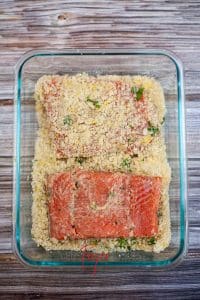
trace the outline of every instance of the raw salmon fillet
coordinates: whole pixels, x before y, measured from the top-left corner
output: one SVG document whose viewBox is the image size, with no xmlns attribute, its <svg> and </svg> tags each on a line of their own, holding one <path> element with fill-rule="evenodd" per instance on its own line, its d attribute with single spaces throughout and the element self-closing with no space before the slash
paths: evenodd
<svg viewBox="0 0 200 300">
<path fill-rule="evenodd" d="M 49 201 L 50 236 L 59 240 L 62 240 L 69 237 L 73 239 L 96 238 L 137 237 L 150 237 L 158 234 L 158 219 L 157 214 L 161 192 L 161 177 L 138 176 L 122 173 L 103 172 L 91 171 L 79 171 L 73 172 L 57 173 L 48 177 L 47 187 L 50 194 Z"/>
</svg>

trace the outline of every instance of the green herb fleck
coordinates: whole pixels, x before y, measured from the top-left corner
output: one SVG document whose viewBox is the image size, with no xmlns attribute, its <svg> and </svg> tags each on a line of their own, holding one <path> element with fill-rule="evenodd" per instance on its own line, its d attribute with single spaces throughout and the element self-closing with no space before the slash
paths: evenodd
<svg viewBox="0 0 200 300">
<path fill-rule="evenodd" d="M 131 247 L 134 243 L 135 245 L 136 239 L 137 238 L 131 238 L 130 240 L 125 238 L 119 238 L 117 239 L 118 247 L 125 249 L 128 249 L 126 250 L 131 251 Z"/>
<path fill-rule="evenodd" d="M 159 128 L 152 125 L 151 122 L 148 122 L 148 126 L 147 130 L 150 132 L 151 136 L 154 136 L 160 132 Z"/>
<path fill-rule="evenodd" d="M 71 126 L 73 123 L 73 121 L 70 115 L 68 115 L 64 117 L 63 121 L 64 125 L 66 125 Z"/>
<path fill-rule="evenodd" d="M 118 245 L 120 248 L 126 248 L 128 245 L 128 240 L 124 238 L 119 238 L 117 239 Z"/>
<path fill-rule="evenodd" d="M 132 237 L 130 240 L 130 241 L 132 245 L 136 243 L 137 239 L 136 237 Z"/>
<path fill-rule="evenodd" d="M 97 239 L 95 239 L 91 241 L 92 245 L 97 246 L 99 242 L 99 240 Z"/>
<path fill-rule="evenodd" d="M 132 129 L 134 129 L 134 126 L 132 124 L 128 124 L 128 126 Z M 131 139 L 128 140 L 133 141 Z"/>
<path fill-rule="evenodd" d="M 152 245 L 156 244 L 156 241 L 155 237 L 152 237 L 147 240 L 148 245 Z"/>
<path fill-rule="evenodd" d="M 40 95 L 39 94 L 35 94 L 35 99 L 36 101 L 40 101 Z"/>
<path fill-rule="evenodd" d="M 137 158 L 138 156 L 138 154 L 134 153 L 131 155 L 130 154 L 131 158 Z"/>
<path fill-rule="evenodd" d="M 165 117 L 164 116 L 162 122 L 161 120 L 161 125 L 163 125 L 165 121 Z"/>
<path fill-rule="evenodd" d="M 76 157 L 75 160 L 75 162 L 79 163 L 81 166 L 87 159 L 87 157 L 83 157 L 79 156 L 81 157 Z"/>
<path fill-rule="evenodd" d="M 142 87 L 138 88 L 134 86 L 134 87 L 131 88 L 131 93 L 135 95 L 136 95 L 136 99 L 137 101 L 141 100 L 143 96 L 144 88 Z"/>
<path fill-rule="evenodd" d="M 94 100 L 89 97 L 87 97 L 86 101 L 92 103 L 95 108 L 99 109 L 100 107 L 100 105 L 98 101 L 96 100 Z"/>
<path fill-rule="evenodd" d="M 109 192 L 109 197 L 113 197 L 117 194 L 113 191 Z"/>
<path fill-rule="evenodd" d="M 138 87 L 133 86 L 131 89 L 131 93 L 134 94 L 136 94 L 138 89 L 136 88 Z"/>
<path fill-rule="evenodd" d="M 162 217 L 162 215 L 163 215 L 161 210 L 158 210 L 157 213 L 158 218 Z"/>
<path fill-rule="evenodd" d="M 131 170 L 130 169 L 131 162 L 129 158 L 126 158 L 122 160 L 121 167 L 124 168 Z"/>
<path fill-rule="evenodd" d="M 90 206 L 92 209 L 96 210 L 97 209 L 97 205 L 96 202 L 92 202 Z"/>
<path fill-rule="evenodd" d="M 128 138 L 127 141 L 129 145 L 133 144 L 135 140 L 134 138 Z M 131 129 L 133 129 L 132 127 Z"/>
</svg>

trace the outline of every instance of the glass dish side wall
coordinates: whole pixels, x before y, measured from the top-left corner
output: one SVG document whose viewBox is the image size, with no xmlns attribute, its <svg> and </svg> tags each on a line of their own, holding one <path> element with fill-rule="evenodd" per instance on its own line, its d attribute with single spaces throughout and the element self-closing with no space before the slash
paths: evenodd
<svg viewBox="0 0 200 300">
<path fill-rule="evenodd" d="M 16 107 L 18 115 L 16 128 L 18 135 L 16 143 L 17 149 L 17 171 L 20 176 L 16 176 L 16 191 L 17 189 L 15 212 L 16 217 L 15 230 L 16 247 L 19 255 L 26 263 L 33 265 L 49 265 L 56 266 L 60 265 L 81 264 L 81 253 L 69 251 L 46 251 L 40 247 L 37 247 L 31 236 L 31 207 L 32 203 L 31 184 L 31 172 L 35 141 L 38 127 L 35 109 L 34 90 L 37 79 L 46 74 L 74 74 L 82 72 L 86 72 L 93 75 L 102 74 L 135 75 L 146 75 L 154 77 L 160 82 L 164 89 L 167 111 L 165 125 L 165 136 L 168 160 L 172 169 L 172 180 L 169 193 L 170 199 L 170 207 L 172 238 L 170 246 L 164 251 L 160 253 L 147 253 L 140 251 L 136 251 L 128 253 L 111 253 L 106 264 L 127 264 L 139 266 L 160 266 L 167 265 L 171 263 L 184 252 L 185 244 L 185 234 L 186 230 L 185 223 L 185 199 L 186 187 L 185 183 L 184 148 L 184 132 L 181 132 L 180 122 L 183 122 L 183 111 L 181 110 L 183 105 L 180 93 L 181 76 L 179 66 L 168 56 L 161 52 L 154 52 L 140 51 L 131 53 L 99 53 L 91 52 L 80 55 L 80 52 L 72 53 L 57 53 L 41 51 L 41 52 L 30 54 L 18 68 L 17 73 L 17 97 Z"/>
</svg>

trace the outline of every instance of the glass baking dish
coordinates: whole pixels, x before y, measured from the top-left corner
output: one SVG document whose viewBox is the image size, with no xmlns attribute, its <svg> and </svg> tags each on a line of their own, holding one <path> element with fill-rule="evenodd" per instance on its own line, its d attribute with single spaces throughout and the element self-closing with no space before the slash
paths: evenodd
<svg viewBox="0 0 200 300">
<path fill-rule="evenodd" d="M 31 236 L 31 208 L 32 204 L 31 181 L 32 162 L 34 154 L 34 148 L 38 126 L 35 109 L 34 90 L 36 81 L 44 74 L 74 74 L 84 72 L 94 75 L 99 74 L 136 75 L 147 75 L 156 78 L 161 84 L 164 90 L 167 111 L 165 125 L 165 137 L 167 149 L 167 155 L 172 171 L 172 179 L 169 192 L 171 227 L 172 236 L 170 246 L 160 253 L 151 253 L 140 251 L 133 251 L 126 253 L 111 253 L 108 257 L 98 256 L 98 265 L 112 266 L 117 265 L 126 265 L 138 267 L 164 267 L 177 263 L 183 256 L 187 247 L 187 178 L 185 144 L 184 92 L 183 87 L 183 71 L 181 62 L 171 53 L 161 50 L 90 50 L 86 51 L 76 50 L 57 51 L 53 50 L 30 51 L 22 57 L 16 66 L 15 107 L 15 125 L 14 194 L 13 217 L 14 231 L 14 245 L 15 251 L 21 260 L 26 264 L 34 266 L 70 266 L 83 264 L 83 253 L 70 251 L 46 251 L 41 247 L 37 247 Z M 94 256 L 84 256 L 84 265 L 94 265 Z"/>
</svg>

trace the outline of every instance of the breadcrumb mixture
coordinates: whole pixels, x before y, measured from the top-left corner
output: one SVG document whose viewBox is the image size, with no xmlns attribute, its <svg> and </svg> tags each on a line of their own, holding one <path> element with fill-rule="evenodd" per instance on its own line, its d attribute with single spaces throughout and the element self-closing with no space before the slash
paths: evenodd
<svg viewBox="0 0 200 300">
<path fill-rule="evenodd" d="M 96 252 L 105 252 L 139 250 L 159 252 L 165 249 L 169 244 L 171 236 L 170 225 L 168 192 L 171 175 L 170 168 L 167 161 L 163 130 L 165 111 L 165 102 L 162 87 L 155 79 L 144 76 L 124 76 L 108 75 L 94 77 L 84 73 L 71 76 L 45 75 L 38 80 L 35 91 L 36 107 L 39 125 L 37 141 L 35 147 L 35 155 L 33 163 L 32 182 L 33 195 L 32 216 L 32 235 L 38 246 L 42 246 L 47 250 L 79 250 L 87 244 L 87 249 Z M 153 238 L 113 238 L 78 240 L 69 240 L 59 241 L 49 236 L 48 201 L 48 196 L 45 189 L 47 176 L 52 174 L 78 168 L 85 170 L 130 172 L 137 175 L 158 176 L 162 177 L 162 195 L 159 210 L 159 234 Z"/>
</svg>

